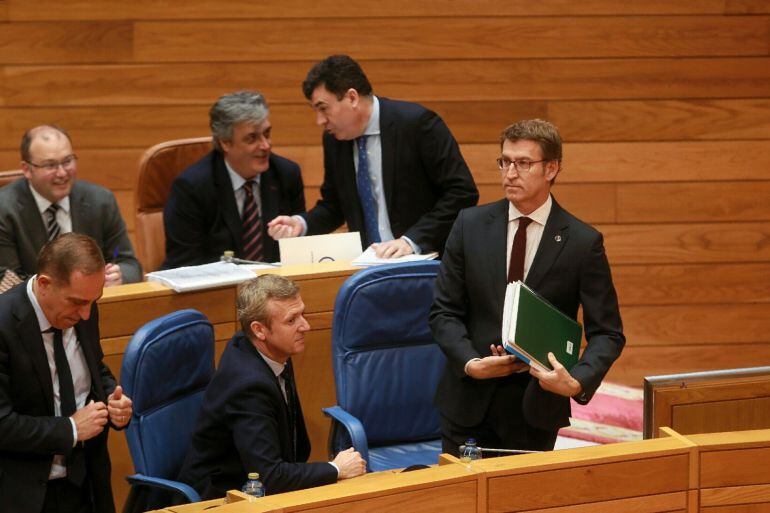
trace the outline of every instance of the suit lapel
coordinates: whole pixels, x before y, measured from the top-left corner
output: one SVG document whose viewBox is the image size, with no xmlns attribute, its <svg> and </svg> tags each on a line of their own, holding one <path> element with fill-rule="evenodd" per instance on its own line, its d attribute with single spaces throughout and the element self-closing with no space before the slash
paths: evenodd
<svg viewBox="0 0 770 513">
<path fill-rule="evenodd" d="M 78 233 L 89 233 L 90 231 L 85 229 L 83 225 L 88 222 L 91 217 L 88 214 L 90 209 L 86 195 L 82 194 L 77 182 L 75 182 L 69 196 L 70 200 L 70 215 L 72 226 L 72 231 Z"/>
<path fill-rule="evenodd" d="M 506 263 L 507 258 L 506 251 L 507 226 L 508 218 L 508 200 L 500 200 L 490 213 L 484 228 L 486 232 L 482 234 L 480 248 L 486 254 L 489 282 L 499 303 L 502 304 L 504 300 L 507 276 Z"/>
<path fill-rule="evenodd" d="M 380 103 L 380 130 L 381 152 L 382 174 L 385 199 L 388 213 L 392 212 L 393 185 L 395 172 L 395 163 L 397 152 L 397 147 L 396 126 L 391 115 L 391 110 L 389 102 L 386 98 L 378 98 Z"/>
<path fill-rule="evenodd" d="M 260 175 L 260 193 L 261 215 L 263 226 L 279 214 L 280 205 L 278 203 L 281 196 L 280 191 L 280 185 L 271 155 L 270 160 L 270 166 L 267 171 Z"/>
<path fill-rule="evenodd" d="M 48 240 L 48 234 L 45 224 L 32 195 L 29 183 L 27 179 L 23 179 L 23 189 L 21 193 L 18 197 L 18 207 L 20 216 L 27 231 L 27 235 L 31 241 L 33 248 L 41 248 Z"/>
<path fill-rule="evenodd" d="M 97 400 L 106 401 L 106 397 L 103 389 L 101 385 L 101 376 L 99 372 L 98 363 L 94 352 L 91 346 L 93 340 L 85 326 L 85 323 L 82 321 L 75 325 L 75 329 L 80 346 L 86 360 L 89 373 L 91 377 L 91 392 Z"/>
<path fill-rule="evenodd" d="M 26 294 L 26 286 L 20 286 L 18 292 L 20 300 L 14 303 L 14 314 L 18 321 L 17 329 L 23 342 L 23 346 L 28 351 L 37 377 L 45 398 L 45 403 L 50 415 L 54 416 L 54 408 L 53 387 L 48 360 L 38 322 L 33 308 Z"/>
<path fill-rule="evenodd" d="M 528 286 L 536 290 L 547 273 L 566 244 L 569 236 L 569 221 L 563 210 L 554 199 L 551 210 L 545 226 L 542 237 L 529 272 L 525 281 Z"/>
<path fill-rule="evenodd" d="M 236 244 L 236 254 L 240 254 L 242 247 L 242 223 L 238 211 L 232 184 L 225 165 L 223 153 L 215 151 L 213 155 L 214 180 L 218 202 L 222 207 L 222 213 L 224 222 L 230 232 Z"/>
<path fill-rule="evenodd" d="M 354 141 L 339 141 L 333 140 L 331 144 L 335 145 L 339 156 L 335 163 L 340 168 L 334 171 L 341 173 L 342 188 L 345 190 L 345 197 L 341 201 L 347 200 L 351 202 L 349 209 L 352 219 L 349 228 L 352 231 L 360 231 L 363 236 L 364 227 L 362 206 L 358 195 L 353 148 Z M 327 137 L 333 137 L 328 134 Z"/>
</svg>

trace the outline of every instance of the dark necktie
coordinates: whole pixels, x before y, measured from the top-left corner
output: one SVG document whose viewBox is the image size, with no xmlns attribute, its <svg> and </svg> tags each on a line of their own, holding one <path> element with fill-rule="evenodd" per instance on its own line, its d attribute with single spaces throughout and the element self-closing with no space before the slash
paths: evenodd
<svg viewBox="0 0 770 513">
<path fill-rule="evenodd" d="M 297 457 L 297 396 L 296 387 L 294 381 L 292 364 L 288 361 L 281 375 L 284 381 L 286 396 L 286 400 L 291 441 L 291 453 L 292 461 L 296 463 Z"/>
<path fill-rule="evenodd" d="M 526 232 L 528 225 L 533 221 L 529 218 L 520 216 L 517 230 L 512 243 L 510 260 L 508 274 L 508 283 L 523 280 L 524 274 L 524 264 L 526 248 Z"/>
<path fill-rule="evenodd" d="M 363 211 L 367 245 L 373 243 L 381 241 L 378 224 L 377 206 L 372 189 L 366 143 L 367 136 L 360 136 L 356 141 L 358 152 L 358 167 L 356 176 L 357 186 L 359 197 Z"/>
<path fill-rule="evenodd" d="M 63 344 L 63 340 L 62 331 L 53 327 L 52 329 L 54 336 L 53 342 L 54 352 L 54 359 L 58 375 L 61 416 L 68 417 L 75 413 L 76 409 L 75 397 L 73 381 L 69 364 Z"/>
<path fill-rule="evenodd" d="M 59 383 L 60 413 L 62 417 L 69 417 L 74 414 L 76 410 L 76 406 L 74 386 L 71 371 L 63 344 L 63 338 L 61 329 L 51 328 L 54 336 L 53 342 L 54 352 L 54 357 Z M 78 444 L 66 459 L 67 465 L 67 478 L 73 483 L 79 486 L 83 483 L 86 473 L 86 469 L 82 447 Z"/>
<path fill-rule="evenodd" d="M 253 187 L 254 181 L 251 180 L 244 183 L 243 188 L 245 195 L 242 217 L 243 228 L 242 245 L 243 249 L 242 254 L 243 259 L 255 261 L 261 261 L 263 257 L 262 223 L 256 199 L 253 193 Z"/>
<path fill-rule="evenodd" d="M 52 203 L 45 211 L 46 228 L 48 235 L 48 241 L 55 239 L 61 232 L 61 228 L 59 224 L 56 219 L 56 214 L 58 209 L 60 208 L 58 204 Z"/>
</svg>

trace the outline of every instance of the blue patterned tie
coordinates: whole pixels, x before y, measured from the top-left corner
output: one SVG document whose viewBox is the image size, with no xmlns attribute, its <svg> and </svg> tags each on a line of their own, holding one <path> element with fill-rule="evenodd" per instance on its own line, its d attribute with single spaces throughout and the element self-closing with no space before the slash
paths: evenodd
<svg viewBox="0 0 770 513">
<path fill-rule="evenodd" d="M 366 143 L 367 136 L 362 136 L 356 139 L 358 151 L 357 188 L 363 211 L 366 234 L 367 245 L 373 243 L 381 241 L 378 224 L 377 210 L 377 206 L 372 189 L 369 171 L 369 164 Z"/>
</svg>

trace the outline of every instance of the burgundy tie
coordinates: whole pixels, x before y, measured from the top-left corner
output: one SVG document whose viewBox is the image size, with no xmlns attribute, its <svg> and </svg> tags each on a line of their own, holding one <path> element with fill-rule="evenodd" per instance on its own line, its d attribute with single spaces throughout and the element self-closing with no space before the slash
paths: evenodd
<svg viewBox="0 0 770 513">
<path fill-rule="evenodd" d="M 242 246 L 243 246 L 242 257 L 247 260 L 261 261 L 263 256 L 262 225 L 261 219 L 252 187 L 254 181 L 247 181 L 243 186 L 245 197 L 242 216 L 243 227 Z"/>
<path fill-rule="evenodd" d="M 520 217 L 518 227 L 514 237 L 511 249 L 511 253 L 508 274 L 508 283 L 523 280 L 524 274 L 524 263 L 526 248 L 526 230 L 532 219 L 525 217 Z"/>
</svg>

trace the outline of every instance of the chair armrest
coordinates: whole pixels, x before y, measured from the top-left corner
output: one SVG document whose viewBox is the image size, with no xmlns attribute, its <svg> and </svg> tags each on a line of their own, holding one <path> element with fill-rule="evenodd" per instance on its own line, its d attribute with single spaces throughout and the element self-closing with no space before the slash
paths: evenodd
<svg viewBox="0 0 770 513">
<path fill-rule="evenodd" d="M 130 476 L 126 476 L 126 479 L 131 486 L 147 486 L 177 492 L 185 496 L 190 503 L 202 501 L 199 495 L 192 487 L 184 483 L 160 478 L 151 477 L 140 474 L 135 474 Z"/>
<path fill-rule="evenodd" d="M 369 456 L 368 451 L 368 444 L 364 428 L 362 424 L 357 418 L 338 406 L 332 406 L 334 407 L 324 408 L 322 410 L 326 416 L 330 417 L 336 421 L 345 428 L 351 440 L 354 449 L 360 453 L 362 458 L 368 463 Z"/>
</svg>

